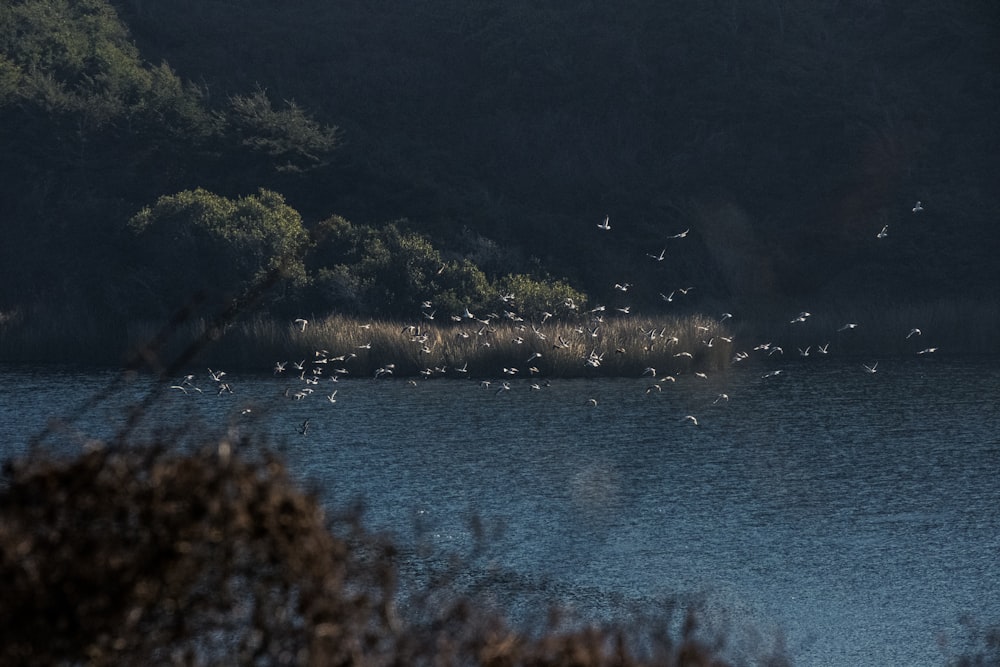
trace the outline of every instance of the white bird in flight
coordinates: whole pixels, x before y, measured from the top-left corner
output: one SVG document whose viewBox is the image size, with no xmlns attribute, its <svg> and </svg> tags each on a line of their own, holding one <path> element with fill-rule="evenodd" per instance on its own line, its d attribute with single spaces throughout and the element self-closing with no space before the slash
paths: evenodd
<svg viewBox="0 0 1000 667">
<path fill-rule="evenodd" d="M 915 204 L 915 205 L 912 209 L 913 214 L 914 213 L 918 213 L 924 211 L 921 201 L 918 200 Z"/>
<path fill-rule="evenodd" d="M 308 324 L 308 320 L 303 318 L 298 318 L 293 321 L 293 323 L 299 326 L 301 331 L 304 331 Z"/>
<path fill-rule="evenodd" d="M 908 339 L 914 335 L 918 335 L 918 336 L 922 334 L 921 330 L 918 328 L 913 328 L 908 334 L 905 339 Z"/>
<path fill-rule="evenodd" d="M 878 362 L 876 361 L 875 363 L 870 366 L 866 364 L 861 364 L 867 373 L 872 374 L 876 373 Z"/>
<path fill-rule="evenodd" d="M 611 228 L 609 221 L 609 216 L 606 216 L 603 222 L 598 224 L 597 227 L 604 230 L 610 230 Z"/>
<path fill-rule="evenodd" d="M 880 230 L 876 236 L 879 240 L 888 236 L 888 225 L 884 225 L 881 230 Z"/>
</svg>

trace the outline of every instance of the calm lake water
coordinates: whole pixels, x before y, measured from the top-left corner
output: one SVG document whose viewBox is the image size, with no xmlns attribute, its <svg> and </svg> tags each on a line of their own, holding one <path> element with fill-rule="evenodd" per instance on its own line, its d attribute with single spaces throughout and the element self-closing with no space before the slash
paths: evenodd
<svg viewBox="0 0 1000 667">
<path fill-rule="evenodd" d="M 925 357 L 881 361 L 875 374 L 866 373 L 860 360 L 798 360 L 779 366 L 740 366 L 702 378 L 686 374 L 647 394 L 650 379 L 558 380 L 533 391 L 527 379 L 513 379 L 510 391 L 483 388 L 474 380 L 323 381 L 302 401 L 283 395 L 302 386 L 296 377 L 226 375 L 234 392 L 216 396 L 206 370 L 193 380 L 205 393 L 166 389 L 147 413 L 143 431 L 195 419 L 213 427 L 268 434 L 282 445 L 294 473 L 317 485 L 333 508 L 362 498 L 369 527 L 394 533 L 403 545 L 419 542 L 462 554 L 475 543 L 471 517 L 494 529 L 484 565 L 512 574 L 491 592 L 514 610 L 558 602 L 585 619 L 626 618 L 633 605 L 674 598 L 702 600 L 713 625 L 726 631 L 734 658 L 745 664 L 753 653 L 782 642 L 796 665 L 940 665 L 963 648 L 960 616 L 986 624 L 1000 621 L 1000 363 Z M 55 417 L 67 417 L 48 439 L 65 443 L 114 433 L 125 421 L 121 406 L 141 399 L 152 385 L 144 378 L 120 385 L 102 400 L 92 400 L 116 380 L 117 373 L 9 366 L 0 371 L 0 453 L 14 456 Z M 775 367 L 785 371 L 775 378 L 761 377 Z"/>
</svg>

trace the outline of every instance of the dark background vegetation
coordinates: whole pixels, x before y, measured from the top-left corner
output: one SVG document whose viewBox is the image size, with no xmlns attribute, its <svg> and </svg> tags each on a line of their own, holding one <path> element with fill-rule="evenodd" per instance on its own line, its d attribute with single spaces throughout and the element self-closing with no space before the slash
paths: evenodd
<svg viewBox="0 0 1000 667">
<path fill-rule="evenodd" d="M 263 305 L 276 314 L 343 312 L 388 315 L 412 313 L 422 300 L 443 297 L 446 308 L 490 306 L 506 276 L 522 275 L 549 287 L 560 280 L 600 302 L 612 299 L 614 282 L 632 282 L 631 306 L 650 313 L 667 307 L 657 293 L 695 284 L 702 304 L 832 303 L 838 301 L 914 302 L 957 297 L 991 300 L 1000 277 L 997 194 L 1000 190 L 1000 9 L 983 0 L 808 0 L 673 2 L 540 2 L 253 0 L 13 0 L 0 7 L 0 308 L 8 320 L 59 316 L 74 321 L 161 317 L 206 286 L 227 297 L 250 279 L 279 268 L 281 287 Z M 692 232 L 682 245 L 665 239 L 687 227 Z M 667 246 L 666 262 L 646 258 Z M 611 233 L 595 228 L 609 214 Z"/>
</svg>

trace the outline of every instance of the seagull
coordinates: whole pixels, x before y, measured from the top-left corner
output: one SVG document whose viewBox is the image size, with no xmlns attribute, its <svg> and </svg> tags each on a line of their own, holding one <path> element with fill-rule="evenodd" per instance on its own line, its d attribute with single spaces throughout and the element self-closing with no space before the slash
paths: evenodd
<svg viewBox="0 0 1000 667">
<path fill-rule="evenodd" d="M 858 328 L 856 327 L 860 326 L 856 323 L 847 323 L 837 329 L 837 332 L 841 332 L 846 330 Z"/>
<path fill-rule="evenodd" d="M 807 318 L 812 314 L 806 311 L 802 311 L 799 315 L 790 321 L 790 323 L 796 323 L 805 322 Z"/>
<path fill-rule="evenodd" d="M 876 373 L 878 363 L 877 361 L 872 365 L 870 366 L 866 364 L 861 364 L 867 373 L 872 374 Z"/>
<path fill-rule="evenodd" d="M 586 404 L 592 406 L 597 406 L 598 403 L 596 398 L 591 398 L 587 400 Z"/>
<path fill-rule="evenodd" d="M 690 422 L 694 425 L 698 427 L 699 423 L 695 416 L 691 415 L 688 415 L 684 417 L 679 421 L 686 422 Z"/>
<path fill-rule="evenodd" d="M 659 254 L 653 254 L 647 253 L 647 256 L 655 260 L 659 261 L 663 261 L 665 258 L 665 252 L 666 248 L 664 247 Z"/>
<path fill-rule="evenodd" d="M 336 398 L 337 390 L 334 390 L 332 393 L 327 396 L 327 399 L 331 404 L 336 403 Z"/>
<path fill-rule="evenodd" d="M 822 354 L 828 354 L 828 351 L 829 343 L 825 343 L 827 344 L 817 345 L 817 351 Z"/>
<path fill-rule="evenodd" d="M 713 403 L 713 404 L 717 404 L 721 401 L 727 401 L 728 403 L 729 398 L 728 394 L 724 393 L 720 393 L 717 397 Z"/>
<path fill-rule="evenodd" d="M 509 382 L 504 381 L 498 389 L 496 390 L 495 395 L 496 396 L 505 391 L 510 391 L 511 387 Z"/>
<path fill-rule="evenodd" d="M 929 347 L 918 352 L 919 355 L 927 354 L 932 353 L 937 351 L 939 349 L 936 347 Z"/>
<path fill-rule="evenodd" d="M 908 339 L 914 335 L 918 335 L 918 336 L 922 334 L 921 330 L 918 328 L 913 328 L 908 334 L 905 339 Z"/>
<path fill-rule="evenodd" d="M 310 419 L 306 418 L 298 429 L 298 433 L 302 435 L 306 435 L 308 431 L 310 423 Z"/>
<path fill-rule="evenodd" d="M 606 216 L 603 223 L 598 224 L 597 227 L 604 230 L 610 230 L 611 228 L 609 221 L 609 216 Z"/>
<path fill-rule="evenodd" d="M 284 372 L 287 362 L 283 362 L 279 361 L 280 362 L 276 362 L 274 369 L 274 374 L 278 374 Z"/>
<path fill-rule="evenodd" d="M 301 331 L 304 331 L 309 321 L 303 318 L 298 318 L 293 321 L 293 323 L 299 326 Z"/>
<path fill-rule="evenodd" d="M 884 225 L 881 230 L 880 230 L 876 236 L 879 239 L 885 238 L 888 234 L 888 225 Z"/>
<path fill-rule="evenodd" d="M 668 302 L 672 302 L 674 297 L 675 291 L 673 291 L 668 295 L 664 295 L 661 291 L 660 295 L 663 300 Z"/>
<path fill-rule="evenodd" d="M 912 209 L 913 214 L 914 213 L 918 213 L 924 211 L 921 201 L 918 200 L 915 204 L 915 205 Z"/>
<path fill-rule="evenodd" d="M 654 367 L 646 367 L 643 371 L 641 375 L 642 376 L 649 375 L 654 376 L 656 375 L 656 371 Z"/>
<path fill-rule="evenodd" d="M 662 387 L 658 384 L 652 384 L 647 387 L 645 391 L 646 395 L 652 393 L 653 391 L 660 392 L 662 391 Z"/>
<path fill-rule="evenodd" d="M 616 283 L 614 286 L 615 289 L 624 292 L 628 291 L 629 287 L 631 287 L 631 283 Z"/>
<path fill-rule="evenodd" d="M 781 370 L 774 370 L 766 373 L 761 376 L 762 379 L 766 379 L 776 377 L 782 374 L 784 372 Z"/>
<path fill-rule="evenodd" d="M 684 231 L 674 235 L 667 237 L 669 239 L 674 239 L 683 238 L 687 236 L 690 230 L 691 229 L 689 229 L 684 230 Z"/>
</svg>

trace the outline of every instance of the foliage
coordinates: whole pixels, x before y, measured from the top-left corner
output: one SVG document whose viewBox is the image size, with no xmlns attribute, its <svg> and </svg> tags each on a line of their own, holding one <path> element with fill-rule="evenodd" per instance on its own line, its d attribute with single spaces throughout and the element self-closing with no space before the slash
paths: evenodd
<svg viewBox="0 0 1000 667">
<path fill-rule="evenodd" d="M 0 489 L 0 575 L 7 584 L 0 600 L 0 621 L 8 634 L 0 649 L 3 664 L 235 664 L 364 665 L 417 664 L 467 665 L 610 666 L 725 664 L 698 636 L 696 618 L 689 617 L 679 638 L 668 633 L 669 617 L 649 628 L 649 637 L 617 627 L 562 628 L 555 623 L 534 634 L 514 630 L 503 617 L 448 591 L 446 578 L 432 590 L 409 596 L 408 608 L 396 609 L 398 579 L 396 547 L 367 533 L 354 513 L 330 521 L 315 496 L 297 489 L 281 461 L 267 449 L 254 454 L 251 442 L 222 439 L 187 452 L 160 444 L 92 444 L 87 452 L 63 461 L 40 456 L 7 465 Z M 786 664 L 776 657 L 769 664 Z"/>
<path fill-rule="evenodd" d="M 300 283 L 306 278 L 302 257 L 308 238 L 299 214 L 286 203 L 281 195 L 262 189 L 257 193 L 232 200 L 200 189 L 160 197 L 153 206 L 144 208 L 129 222 L 137 237 L 142 269 L 136 282 L 148 293 L 148 298 L 174 309 L 185 302 L 193 295 L 208 289 L 214 293 L 213 302 L 235 297 L 252 285 L 279 280 Z"/>
<path fill-rule="evenodd" d="M 250 95 L 236 95 L 230 98 L 228 119 L 231 132 L 237 135 L 241 144 L 277 160 L 277 170 L 298 172 L 323 163 L 323 158 L 332 151 L 336 144 L 336 129 L 322 126 L 310 117 L 295 102 L 287 102 L 285 110 L 274 110 L 264 90 L 259 88 Z"/>
<path fill-rule="evenodd" d="M 419 312 L 424 301 L 435 301 L 453 311 L 461 312 L 461 305 L 477 306 L 488 300 L 490 288 L 484 274 L 469 261 L 444 261 L 441 254 L 426 236 L 405 229 L 406 221 L 400 221 L 377 227 L 352 223 L 339 216 L 333 216 L 320 223 L 314 231 L 316 246 L 310 257 L 310 265 L 316 272 L 310 307 L 321 312 L 338 309 L 350 312 L 365 312 L 381 315 L 405 316 Z"/>
<path fill-rule="evenodd" d="M 508 273 L 544 283 L 551 277 L 609 304 L 614 282 L 630 282 L 629 305 L 646 311 L 662 307 L 657 292 L 695 283 L 702 303 L 744 307 L 803 301 L 845 305 L 864 295 L 887 303 L 909 299 L 989 298 L 998 279 L 1000 237 L 990 215 L 1000 143 L 994 9 L 986 3 L 929 0 L 831 3 L 796 0 L 752 4 L 718 0 L 687 7 L 645 0 L 623 4 L 532 2 L 331 3 L 309 0 L 278 6 L 267 0 L 226 0 L 118 1 L 16 0 L 0 5 L 0 227 L 0 308 L 31 308 L 33 303 L 83 301 L 100 313 L 142 310 L 121 288 L 131 270 L 127 220 L 160 197 L 199 188 L 231 198 L 258 188 L 283 193 L 312 232 L 340 214 L 375 245 L 354 258 L 311 259 L 308 289 L 290 291 L 281 307 L 404 315 L 427 299 L 445 310 L 498 308 L 499 280 Z M 645 261 L 670 235 L 688 227 L 692 233 L 664 262 Z M 615 231 L 600 235 L 593 226 L 610 214 Z M 891 243 L 874 243 L 874 234 L 888 223 Z M 923 216 L 909 213 L 916 199 L 926 202 Z M 552 300 L 540 293 L 533 310 Z M 399 234 L 382 229 L 395 219 Z"/>
<path fill-rule="evenodd" d="M 512 295 L 512 305 L 525 317 L 540 321 L 547 313 L 564 315 L 573 314 L 586 303 L 586 296 L 563 281 L 547 278 L 535 279 L 525 274 L 508 274 L 499 281 L 499 289 L 502 294 Z"/>
<path fill-rule="evenodd" d="M 0 228 L 4 241 L 0 249 L 0 303 L 30 306 L 33 300 L 88 300 L 93 307 L 130 310 L 115 286 L 128 270 L 126 222 L 138 209 L 161 196 L 214 181 L 222 189 L 241 192 L 261 185 L 260 176 L 274 175 L 287 164 L 308 168 L 332 151 L 333 130 L 317 123 L 295 105 L 268 114 L 256 123 L 244 113 L 215 109 L 207 88 L 182 81 L 168 64 L 151 65 L 143 61 L 126 25 L 106 0 L 15 0 L 0 7 L 0 184 L 0 199 L 8 203 Z M 267 101 L 261 92 L 249 98 L 262 107 Z M 98 283 L 97 289 L 80 290 L 86 283 Z"/>
</svg>

